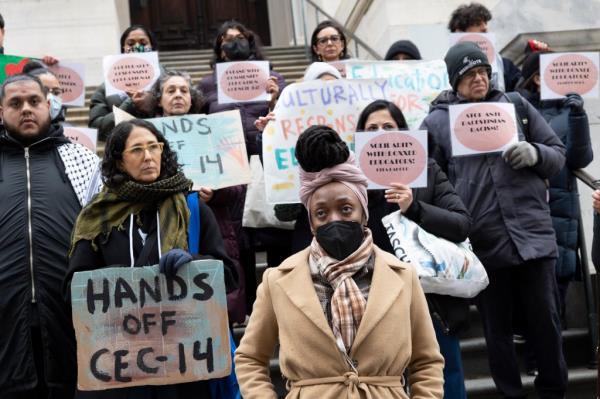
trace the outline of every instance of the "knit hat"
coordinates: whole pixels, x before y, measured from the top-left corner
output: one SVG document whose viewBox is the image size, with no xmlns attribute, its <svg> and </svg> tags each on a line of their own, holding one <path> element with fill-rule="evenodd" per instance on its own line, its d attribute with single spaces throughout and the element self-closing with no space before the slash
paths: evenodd
<svg viewBox="0 0 600 399">
<path fill-rule="evenodd" d="M 313 62 L 306 70 L 302 81 L 310 81 L 319 79 L 322 75 L 327 74 L 333 76 L 337 79 L 341 79 L 342 77 L 340 73 L 336 68 L 329 64 L 325 62 Z"/>
<path fill-rule="evenodd" d="M 418 49 L 415 44 L 411 41 L 407 40 L 399 40 L 392 44 L 388 50 L 385 56 L 385 60 L 392 60 L 396 55 L 400 53 L 404 53 L 408 55 L 413 59 L 418 60 L 422 60 L 421 55 Z"/>
<path fill-rule="evenodd" d="M 456 91 L 460 80 L 470 69 L 483 66 L 487 67 L 489 77 L 491 78 L 491 72 L 492 70 L 486 55 L 479 47 L 478 45 L 472 42 L 459 42 L 451 47 L 448 51 L 444 59 L 451 85 L 454 91 Z"/>
<path fill-rule="evenodd" d="M 539 62 L 540 56 L 540 52 L 536 52 L 534 53 L 530 53 L 525 59 L 522 66 L 522 78 L 524 82 L 530 79 L 535 73 L 539 73 L 540 66 Z"/>
</svg>

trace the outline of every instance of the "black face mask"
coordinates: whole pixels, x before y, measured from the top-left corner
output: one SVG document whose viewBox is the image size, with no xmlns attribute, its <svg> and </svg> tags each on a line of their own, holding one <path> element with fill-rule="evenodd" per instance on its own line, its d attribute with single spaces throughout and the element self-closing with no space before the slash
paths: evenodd
<svg viewBox="0 0 600 399">
<path fill-rule="evenodd" d="M 364 229 L 361 223 L 349 221 L 336 221 L 325 224 L 316 229 L 316 240 L 325 251 L 332 257 L 338 260 L 342 260 L 346 258 L 358 249 L 364 239 Z"/>
<path fill-rule="evenodd" d="M 226 56 L 229 61 L 240 61 L 247 60 L 250 56 L 250 47 L 249 43 L 247 39 L 236 39 L 231 42 L 226 43 L 222 45 L 222 49 L 225 53 Z"/>
</svg>

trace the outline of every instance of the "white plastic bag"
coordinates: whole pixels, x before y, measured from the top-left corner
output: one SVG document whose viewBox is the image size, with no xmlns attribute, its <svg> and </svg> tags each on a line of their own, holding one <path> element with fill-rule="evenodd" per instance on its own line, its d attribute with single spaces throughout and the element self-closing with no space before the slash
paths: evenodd
<svg viewBox="0 0 600 399">
<path fill-rule="evenodd" d="M 386 216 L 382 220 L 395 253 L 400 260 L 413 264 L 417 271 L 424 292 L 467 298 L 472 298 L 484 289 L 489 283 L 488 277 L 484 267 L 472 250 L 469 240 L 457 244 L 430 234 L 408 218 L 402 215 L 400 210 Z"/>
</svg>

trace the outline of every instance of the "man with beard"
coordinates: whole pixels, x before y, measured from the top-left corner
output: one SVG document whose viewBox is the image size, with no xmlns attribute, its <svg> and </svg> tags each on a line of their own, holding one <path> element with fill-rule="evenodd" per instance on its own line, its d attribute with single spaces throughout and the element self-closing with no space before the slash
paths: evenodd
<svg viewBox="0 0 600 399">
<path fill-rule="evenodd" d="M 47 91 L 38 78 L 27 75 L 13 75 L 0 86 L 0 114 L 4 123 L 4 130 L 0 131 L 0 363 L 0 397 L 7 399 L 36 398 L 71 398 L 75 387 L 76 373 L 75 341 L 68 309 L 62 300 L 61 286 L 67 267 L 67 255 L 72 227 L 81 208 L 98 189 L 99 181 L 98 157 L 81 145 L 70 143 L 63 133 L 63 128 L 57 124 L 51 124 Z"/>
</svg>

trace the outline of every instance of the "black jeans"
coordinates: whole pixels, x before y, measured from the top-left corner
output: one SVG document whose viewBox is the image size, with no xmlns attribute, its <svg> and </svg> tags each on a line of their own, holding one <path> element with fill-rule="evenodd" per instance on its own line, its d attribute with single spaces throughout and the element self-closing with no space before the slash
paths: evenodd
<svg viewBox="0 0 600 399">
<path fill-rule="evenodd" d="M 562 341 L 560 321 L 557 306 L 557 297 L 558 293 L 555 275 L 555 259 L 538 259 L 516 266 L 501 268 L 493 268 L 488 274 L 490 284 L 477 298 L 477 305 L 481 314 L 486 341 L 490 368 L 495 384 L 503 398 L 521 398 L 525 396 L 522 385 L 517 357 L 513 341 L 513 312 L 516 298 L 520 298 L 518 305 L 522 307 L 525 318 L 526 335 L 534 351 L 539 373 L 535 380 L 536 390 L 540 398 L 564 398 L 567 385 L 567 369 L 562 350 Z"/>
</svg>

